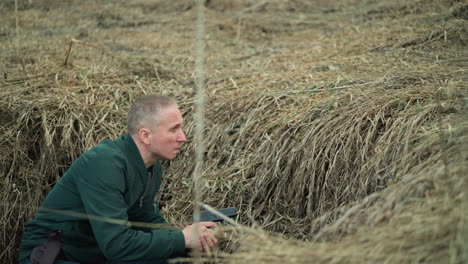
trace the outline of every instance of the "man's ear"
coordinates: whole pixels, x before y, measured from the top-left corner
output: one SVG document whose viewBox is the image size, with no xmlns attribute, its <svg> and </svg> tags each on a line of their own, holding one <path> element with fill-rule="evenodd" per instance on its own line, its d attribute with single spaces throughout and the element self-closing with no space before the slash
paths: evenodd
<svg viewBox="0 0 468 264">
<path fill-rule="evenodd" d="M 149 129 L 145 128 L 140 128 L 138 131 L 138 136 L 141 142 L 147 145 L 151 144 L 151 142 L 150 133 L 151 133 Z"/>
</svg>

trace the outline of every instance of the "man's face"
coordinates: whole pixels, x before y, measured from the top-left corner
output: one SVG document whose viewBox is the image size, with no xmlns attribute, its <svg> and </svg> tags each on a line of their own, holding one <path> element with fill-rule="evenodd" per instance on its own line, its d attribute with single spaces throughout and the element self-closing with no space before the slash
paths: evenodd
<svg viewBox="0 0 468 264">
<path fill-rule="evenodd" d="M 150 137 L 151 139 L 151 143 L 149 149 L 153 156 L 158 160 L 162 159 L 166 160 L 170 160 L 176 157 L 177 154 L 180 150 L 182 143 L 187 141 L 185 136 L 182 130 L 183 119 L 180 111 L 176 105 L 171 105 L 163 108 L 159 113 L 159 123 L 156 128 L 152 129 Z"/>
</svg>

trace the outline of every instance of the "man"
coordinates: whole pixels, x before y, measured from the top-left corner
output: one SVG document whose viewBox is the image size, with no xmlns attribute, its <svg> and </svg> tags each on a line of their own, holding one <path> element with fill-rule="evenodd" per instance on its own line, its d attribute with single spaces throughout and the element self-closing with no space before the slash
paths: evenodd
<svg viewBox="0 0 468 264">
<path fill-rule="evenodd" d="M 186 254 L 187 249 L 199 247 L 203 250 L 216 248 L 217 241 L 211 228 L 217 225 L 213 222 L 201 222 L 197 233 L 195 225 L 186 226 L 182 231 L 169 228 L 153 199 L 160 188 L 162 172 L 160 160 L 170 160 L 175 158 L 186 138 L 182 130 L 183 119 L 180 111 L 174 101 L 168 97 L 153 95 L 145 95 L 136 100 L 128 112 L 127 121 L 128 134 L 113 141 L 106 140 L 80 156 L 71 166 L 46 197 L 34 219 L 26 227 L 21 244 L 19 258 L 19 263 L 32 263 L 44 261 L 33 260 L 51 254 L 53 242 L 59 240 L 62 249 L 55 264 L 63 260 L 81 263 L 141 263 L 139 261 L 146 263 L 164 263 L 165 259 Z M 134 222 L 157 223 L 157 228 L 141 228 Z M 37 248 L 43 249 L 48 248 L 44 254 Z"/>
</svg>

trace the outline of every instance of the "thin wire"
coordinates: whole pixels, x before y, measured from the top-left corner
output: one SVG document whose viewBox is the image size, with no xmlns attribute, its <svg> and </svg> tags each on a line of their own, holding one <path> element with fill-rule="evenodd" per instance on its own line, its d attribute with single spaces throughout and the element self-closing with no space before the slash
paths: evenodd
<svg viewBox="0 0 468 264">
<path fill-rule="evenodd" d="M 204 37 L 204 11 L 203 0 L 197 0 L 197 12 L 196 35 L 196 62 L 195 66 L 196 88 L 196 98 L 195 102 L 196 104 L 195 121 L 196 125 L 195 132 L 195 168 L 193 177 L 194 189 L 194 208 L 193 221 L 197 226 L 200 221 L 200 203 L 202 199 L 201 194 L 201 179 L 203 164 L 204 142 L 203 144 L 204 116 L 204 66 L 203 62 L 204 54 L 204 44 L 205 46 Z M 199 240 L 199 235 L 200 237 L 198 226 L 195 232 L 196 239 Z M 195 253 L 200 254 L 199 248 Z"/>
<path fill-rule="evenodd" d="M 19 57 L 19 30 L 18 13 L 18 5 L 17 0 L 15 0 L 15 17 L 16 33 L 16 42 L 17 54 Z"/>
<path fill-rule="evenodd" d="M 16 33 L 16 51 L 18 60 L 20 63 L 26 79 L 27 77 L 27 75 L 25 66 L 22 58 L 20 55 L 20 49 L 19 30 L 18 5 L 18 0 L 15 0 L 15 15 Z"/>
<path fill-rule="evenodd" d="M 204 209 L 221 218 L 225 221 L 232 225 L 236 227 L 240 227 L 242 226 L 235 221 L 231 219 L 225 215 L 217 211 L 217 210 L 210 206 L 204 203 L 200 202 L 200 206 L 204 208 Z"/>
<path fill-rule="evenodd" d="M 163 224 L 151 223 L 132 221 L 121 219 L 117 219 L 113 218 L 94 215 L 89 214 L 85 213 L 73 212 L 71 211 L 54 209 L 41 207 L 38 211 L 43 212 L 61 215 L 65 215 L 78 218 L 109 223 L 131 227 L 139 227 L 155 229 L 165 229 L 169 230 L 180 231 L 180 229 L 172 226 L 168 224 Z"/>
</svg>

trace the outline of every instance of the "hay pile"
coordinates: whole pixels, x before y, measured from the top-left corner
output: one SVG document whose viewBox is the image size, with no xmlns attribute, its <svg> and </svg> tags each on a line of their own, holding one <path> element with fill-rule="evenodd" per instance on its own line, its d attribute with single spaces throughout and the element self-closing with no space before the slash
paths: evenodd
<svg viewBox="0 0 468 264">
<path fill-rule="evenodd" d="M 310 230 L 317 226 L 325 226 L 308 242 L 287 239 L 281 236 L 268 234 L 258 229 L 248 229 L 236 234 L 236 241 L 241 243 L 240 248 L 232 255 L 226 256 L 233 263 L 251 262 L 256 263 L 311 263 L 378 263 L 382 262 L 397 263 L 464 263 L 468 258 L 466 240 L 468 236 L 467 216 L 468 200 L 465 194 L 468 189 L 466 177 L 466 153 L 468 128 L 465 120 L 465 125 L 451 131 L 444 151 L 438 151 L 430 160 L 440 165 L 420 164 L 412 168 L 410 172 L 400 177 L 397 182 L 392 182 L 385 190 L 377 192 L 357 201 L 334 209 L 313 220 L 303 224 L 304 229 Z M 427 153 L 440 147 L 440 137 L 435 133 L 427 133 L 422 141 L 416 144 L 414 153 L 409 153 L 402 158 L 420 158 L 420 153 Z M 447 168 L 442 164 L 445 159 L 448 164 Z M 458 152 L 463 148 L 465 155 Z"/>
<path fill-rule="evenodd" d="M 206 146 L 203 191 L 204 201 L 214 207 L 238 207 L 238 222 L 256 227 L 233 231 L 224 247 L 233 254 L 216 253 L 217 262 L 323 262 L 376 263 L 445 262 L 462 263 L 467 261 L 467 151 L 466 87 L 467 3 L 462 1 L 362 1 L 348 0 L 326 1 L 207 1 L 206 6 L 207 37 L 206 62 Z M 192 1 L 134 1 L 127 3 L 96 2 L 91 5 L 69 0 L 67 5 L 44 0 L 21 3 L 19 12 L 20 46 L 15 45 L 15 15 L 12 6 L 1 3 L 0 19 L 6 26 L 0 29 L 2 79 L 0 93 L 0 184 L 2 202 L 1 229 L 4 234 L 0 239 L 2 263 L 12 263 L 16 257 L 18 242 L 25 224 L 33 215 L 43 197 L 76 157 L 105 138 L 115 138 L 125 132 L 124 116 L 131 102 L 143 93 L 158 93 L 173 96 L 179 101 L 186 120 L 185 130 L 190 142 L 193 136 L 194 59 L 193 55 L 195 11 Z M 161 193 L 162 210 L 170 222 L 178 224 L 189 221 L 193 207 L 191 175 L 194 168 L 194 144 L 186 144 L 177 160 L 166 163 L 166 176 Z M 67 66 L 63 65 L 72 38 L 72 48 Z"/>
</svg>

